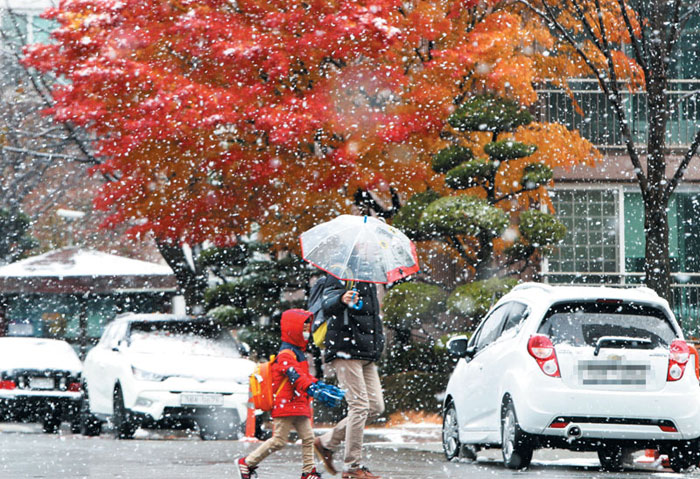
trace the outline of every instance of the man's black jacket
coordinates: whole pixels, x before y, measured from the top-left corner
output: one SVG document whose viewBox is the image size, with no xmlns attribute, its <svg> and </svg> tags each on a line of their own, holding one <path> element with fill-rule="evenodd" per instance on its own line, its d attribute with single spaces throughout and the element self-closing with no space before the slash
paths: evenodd
<svg viewBox="0 0 700 479">
<path fill-rule="evenodd" d="M 347 290 L 344 283 L 327 274 L 323 292 L 323 307 L 324 313 L 329 319 L 325 343 L 325 361 L 329 362 L 337 358 L 378 361 L 383 350 L 385 341 L 379 311 L 379 306 L 375 283 L 355 282 L 354 287 L 361 297 L 363 305 L 360 311 L 341 303 L 341 297 Z"/>
</svg>

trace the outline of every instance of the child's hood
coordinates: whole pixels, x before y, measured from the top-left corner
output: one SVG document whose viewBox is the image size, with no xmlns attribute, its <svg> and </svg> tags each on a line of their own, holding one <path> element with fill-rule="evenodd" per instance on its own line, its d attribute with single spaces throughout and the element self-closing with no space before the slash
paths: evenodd
<svg viewBox="0 0 700 479">
<path fill-rule="evenodd" d="M 281 318 L 281 337 L 282 341 L 304 349 L 307 347 L 308 340 L 303 337 L 304 324 L 307 320 L 312 321 L 313 315 L 310 311 L 299 309 L 289 309 L 291 310 L 284 311 Z"/>
</svg>

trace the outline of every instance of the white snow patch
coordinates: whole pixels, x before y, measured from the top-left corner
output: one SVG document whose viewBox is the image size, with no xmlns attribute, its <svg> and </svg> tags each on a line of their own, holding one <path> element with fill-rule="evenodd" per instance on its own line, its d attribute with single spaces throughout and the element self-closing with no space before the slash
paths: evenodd
<svg viewBox="0 0 700 479">
<path fill-rule="evenodd" d="M 94 250 L 73 248 L 64 248 L 9 264 L 0 268 L 0 277 L 35 277 L 104 276 L 157 275 L 173 275 L 172 271 L 169 266 L 114 255 Z"/>
</svg>

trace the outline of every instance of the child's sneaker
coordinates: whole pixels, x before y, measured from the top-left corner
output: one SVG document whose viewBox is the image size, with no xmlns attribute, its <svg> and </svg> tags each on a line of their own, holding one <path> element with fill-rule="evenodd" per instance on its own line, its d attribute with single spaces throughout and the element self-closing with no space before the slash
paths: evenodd
<svg viewBox="0 0 700 479">
<path fill-rule="evenodd" d="M 239 479 L 250 479 L 254 477 L 257 478 L 256 467 L 252 467 L 247 465 L 244 456 L 237 461 L 237 468 Z"/>
<path fill-rule="evenodd" d="M 315 468 L 310 472 L 306 473 L 302 473 L 301 478 L 302 479 L 322 479 L 322 478 L 321 474 L 317 472 L 316 468 Z"/>
</svg>

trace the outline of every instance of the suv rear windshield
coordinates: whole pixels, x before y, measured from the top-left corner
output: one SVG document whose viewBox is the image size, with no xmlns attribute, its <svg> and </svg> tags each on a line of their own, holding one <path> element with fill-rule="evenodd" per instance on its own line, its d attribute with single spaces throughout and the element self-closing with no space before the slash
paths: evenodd
<svg viewBox="0 0 700 479">
<path fill-rule="evenodd" d="M 605 336 L 640 338 L 650 339 L 652 348 L 669 346 L 676 336 L 671 324 L 662 310 L 646 305 L 631 303 L 571 302 L 554 304 L 548 312 L 538 330 L 539 333 L 549 336 L 554 344 L 566 343 L 576 346 L 595 346 L 599 338 Z"/>
</svg>

